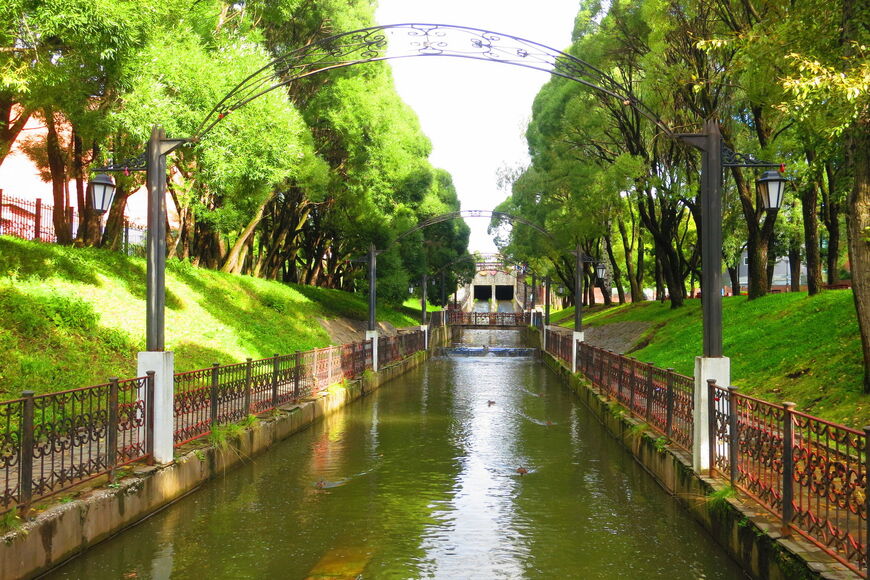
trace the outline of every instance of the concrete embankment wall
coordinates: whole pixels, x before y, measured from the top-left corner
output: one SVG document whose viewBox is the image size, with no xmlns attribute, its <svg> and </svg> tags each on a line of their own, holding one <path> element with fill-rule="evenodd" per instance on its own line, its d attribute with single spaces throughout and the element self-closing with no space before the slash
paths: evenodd
<svg viewBox="0 0 870 580">
<path fill-rule="evenodd" d="M 765 510 L 739 493 L 730 497 L 724 492 L 726 482 L 696 474 L 691 467 L 691 455 L 666 443 L 665 438 L 630 416 L 622 406 L 600 394 L 585 379 L 575 375 L 551 355 L 543 352 L 542 360 L 576 392 L 612 435 L 621 441 L 637 460 L 665 489 L 676 497 L 711 534 L 714 538 L 752 577 L 767 580 L 795 580 L 807 578 L 856 579 L 860 577 L 816 546 L 794 534 L 786 539 L 780 532 L 780 523 Z M 529 336 L 531 344 L 537 340 L 538 333 Z"/>
<path fill-rule="evenodd" d="M 222 452 L 210 446 L 185 452 L 176 450 L 176 459 L 170 464 L 155 466 L 137 466 L 131 475 L 114 484 L 85 492 L 82 498 L 52 506 L 19 529 L 5 534 L 0 545 L 0 579 L 9 580 L 34 577 L 85 551 L 90 547 L 120 532 L 195 490 L 213 477 L 220 476 L 236 464 L 262 452 L 272 445 L 306 428 L 316 421 L 425 362 L 430 353 L 423 351 L 374 373 L 367 372 L 361 379 L 341 386 L 335 385 L 324 391 L 319 397 L 281 408 L 267 414 L 242 434 L 230 450 Z M 431 328 L 430 347 L 446 344 L 447 328 Z"/>
</svg>

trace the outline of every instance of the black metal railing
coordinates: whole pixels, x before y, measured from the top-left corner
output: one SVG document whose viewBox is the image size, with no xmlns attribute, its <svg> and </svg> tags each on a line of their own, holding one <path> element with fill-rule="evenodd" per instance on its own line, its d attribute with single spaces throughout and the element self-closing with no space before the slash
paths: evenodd
<svg viewBox="0 0 870 580">
<path fill-rule="evenodd" d="M 736 387 L 723 388 L 708 380 L 711 473 L 722 477 L 782 520 L 782 533 L 797 532 L 862 576 L 867 577 L 869 527 L 867 481 L 870 470 L 870 428 L 859 431 L 796 411 L 791 403 L 775 404 L 739 393 Z M 694 422 L 694 378 L 581 342 L 577 347 L 578 370 L 604 394 L 620 402 L 626 409 L 686 451 L 692 450 Z M 570 347 L 564 347 L 572 335 L 547 330 L 547 352 L 571 366 Z"/>
<path fill-rule="evenodd" d="M 867 486 L 870 428 L 859 431 L 796 411 L 792 403 L 775 404 L 739 393 L 736 387 L 723 388 L 708 380 L 710 401 L 711 465 L 714 471 L 730 480 L 732 486 L 741 490 L 781 519 L 783 534 L 795 531 L 812 541 L 852 569 L 866 576 L 868 543 Z"/>
<path fill-rule="evenodd" d="M 118 466 L 151 457 L 153 449 L 153 428 L 154 372 L 149 372 L 147 376 L 128 380 L 112 379 L 105 384 L 41 395 L 25 392 L 23 397 L 0 403 L 0 476 L 3 486 L 0 496 L 0 513 L 19 506 L 25 512 L 34 502 L 106 473 L 113 477 Z M 322 389 L 345 378 L 358 377 L 372 367 L 373 341 L 363 341 L 273 357 L 179 373 L 174 376 L 174 441 L 177 446 L 209 434 L 214 426 L 231 422 L 318 394 Z M 397 361 L 424 348 L 425 338 L 420 330 L 380 339 L 379 359 L 381 366 Z"/>
<path fill-rule="evenodd" d="M 454 311 L 448 311 L 448 323 L 452 325 L 485 326 L 522 326 L 526 324 L 526 313 L 502 312 L 470 312 Z"/>
<path fill-rule="evenodd" d="M 98 476 L 111 472 L 118 467 L 151 455 L 153 437 L 147 419 L 149 415 L 148 402 L 153 400 L 153 372 L 146 377 L 124 380 L 113 379 L 105 384 L 41 395 L 27 391 L 22 398 L 0 403 L 0 476 L 4 481 L 4 490 L 0 498 L 0 512 L 19 505 L 26 511 L 34 500 L 41 499 Z"/>
</svg>

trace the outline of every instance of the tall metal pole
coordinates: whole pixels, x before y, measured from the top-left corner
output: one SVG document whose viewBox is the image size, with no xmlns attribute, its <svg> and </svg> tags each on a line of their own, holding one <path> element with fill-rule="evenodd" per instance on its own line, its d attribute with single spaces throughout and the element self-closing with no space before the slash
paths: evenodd
<svg viewBox="0 0 870 580">
<path fill-rule="evenodd" d="M 536 304 L 536 287 L 537 283 L 536 274 L 534 273 L 532 274 L 531 291 L 531 304 L 530 309 L 534 311 Z"/>
<path fill-rule="evenodd" d="M 164 130 L 156 125 L 152 130 L 147 149 L 146 185 L 148 194 L 147 215 L 147 230 L 146 253 L 147 257 L 146 328 L 146 351 L 163 351 L 165 346 L 164 335 L 165 275 L 166 246 L 165 241 L 166 216 L 165 209 L 165 190 L 166 158 L 161 152 L 161 143 L 165 136 Z"/>
<path fill-rule="evenodd" d="M 371 244 L 369 249 L 368 266 L 369 297 L 368 304 L 368 331 L 374 331 L 377 329 L 376 316 L 376 270 L 377 266 L 376 261 L 377 252 L 374 244 Z"/>
<path fill-rule="evenodd" d="M 427 274 L 423 274 L 422 281 L 421 304 L 421 324 L 426 326 L 427 322 L 427 286 L 428 278 Z"/>
<path fill-rule="evenodd" d="M 443 309 L 446 309 L 447 300 L 446 295 L 446 287 L 445 272 L 442 270 L 440 274 L 440 285 L 441 305 Z"/>
<path fill-rule="evenodd" d="M 721 297 L 722 243 L 722 208 L 721 197 L 722 175 L 722 139 L 718 124 L 714 118 L 705 121 L 704 134 L 680 134 L 679 139 L 702 151 L 701 188 L 701 228 L 702 264 L 701 285 L 703 332 L 703 356 L 709 358 L 723 357 L 722 336 L 722 301 Z"/>
<path fill-rule="evenodd" d="M 574 253 L 576 258 L 575 267 L 575 304 L 574 327 L 574 332 L 580 332 L 582 328 L 583 288 L 583 253 L 579 244 L 578 244 Z"/>
<path fill-rule="evenodd" d="M 721 136 L 717 122 L 712 119 L 705 123 L 706 143 L 702 159 L 702 177 L 703 181 L 701 217 L 702 227 L 702 277 L 701 284 L 704 331 L 703 351 L 705 357 L 723 357 L 721 280 L 722 262 L 722 209 L 721 196 L 722 176 L 721 153 Z"/>
<path fill-rule="evenodd" d="M 545 278 L 545 306 L 544 325 L 548 326 L 550 322 L 550 290 L 551 280 L 549 274 Z"/>
</svg>

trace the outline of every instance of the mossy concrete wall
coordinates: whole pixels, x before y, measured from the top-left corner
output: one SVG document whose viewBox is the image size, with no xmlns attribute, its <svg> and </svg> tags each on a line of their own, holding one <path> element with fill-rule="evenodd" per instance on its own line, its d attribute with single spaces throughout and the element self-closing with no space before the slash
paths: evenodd
<svg viewBox="0 0 870 580">
<path fill-rule="evenodd" d="M 93 545 L 110 537 L 190 493 L 215 476 L 224 474 L 226 470 L 309 426 L 314 422 L 423 363 L 429 356 L 429 352 L 421 352 L 384 368 L 377 373 L 367 372 L 360 380 L 327 388 L 320 396 L 267 413 L 236 440 L 232 450 L 222 452 L 212 447 L 185 451 L 177 449 L 173 463 L 156 466 L 137 466 L 131 475 L 114 484 L 89 490 L 73 501 L 52 506 L 19 529 L 6 533 L 0 543 L 0 579 L 5 580 L 34 577 L 83 552 Z M 431 342 L 436 345 L 444 342 L 446 334 L 444 327 L 432 330 Z"/>
<path fill-rule="evenodd" d="M 547 353 L 542 353 L 542 360 L 576 392 L 612 435 L 622 442 L 649 474 L 689 510 L 714 538 L 752 577 L 767 580 L 792 580 L 816 578 L 856 579 L 861 577 L 814 545 L 795 534 L 787 538 L 781 534 L 780 522 L 760 506 L 739 492 L 731 497 L 725 481 L 696 474 L 692 469 L 690 454 L 667 443 L 666 439 L 629 414 L 620 404 L 599 393 L 591 384 L 579 375 L 572 374 L 568 368 Z"/>
</svg>

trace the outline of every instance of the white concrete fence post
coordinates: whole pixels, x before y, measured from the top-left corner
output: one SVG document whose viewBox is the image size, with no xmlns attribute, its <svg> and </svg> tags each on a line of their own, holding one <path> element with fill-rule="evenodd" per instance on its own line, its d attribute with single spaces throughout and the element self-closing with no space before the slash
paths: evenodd
<svg viewBox="0 0 870 580">
<path fill-rule="evenodd" d="M 379 368 L 378 358 L 379 336 L 378 330 L 367 330 L 365 333 L 365 337 L 366 341 L 372 340 L 372 369 L 374 372 L 378 372 Z"/>
<path fill-rule="evenodd" d="M 698 473 L 709 473 L 710 467 L 710 448 L 712 435 L 709 431 L 709 412 L 710 404 L 707 380 L 714 379 L 718 385 L 724 388 L 731 385 L 730 374 L 730 359 L 726 357 L 699 357 L 695 358 L 694 387 L 693 440 L 693 469 Z"/>
<path fill-rule="evenodd" d="M 572 373 L 576 373 L 578 366 L 577 353 L 579 344 L 585 340 L 583 331 L 573 331 L 572 352 L 571 358 L 572 364 Z"/>
<path fill-rule="evenodd" d="M 138 353 L 137 375 L 145 376 L 148 371 L 155 371 L 155 376 L 153 414 L 153 431 L 154 459 L 157 463 L 163 464 L 172 462 L 174 458 L 174 353 L 170 351 L 149 351 Z"/>
</svg>

